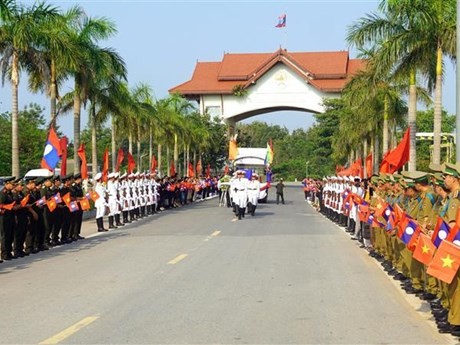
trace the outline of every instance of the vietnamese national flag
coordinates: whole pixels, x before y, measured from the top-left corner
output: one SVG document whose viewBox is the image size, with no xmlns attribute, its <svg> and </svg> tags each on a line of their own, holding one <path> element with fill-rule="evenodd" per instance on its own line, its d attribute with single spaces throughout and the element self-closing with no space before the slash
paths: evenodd
<svg viewBox="0 0 460 345">
<path fill-rule="evenodd" d="M 366 168 L 367 177 L 369 177 L 373 175 L 373 158 L 372 151 L 366 158 L 365 160 Z"/>
<path fill-rule="evenodd" d="M 81 161 L 81 171 L 80 169 L 82 179 L 84 180 L 88 179 L 88 174 L 86 157 L 85 150 L 85 145 L 83 144 L 82 143 L 78 149 L 78 155 Z"/>
<path fill-rule="evenodd" d="M 94 202 L 99 199 L 100 196 L 99 195 L 96 191 L 91 191 L 87 194 L 92 201 L 93 199 L 93 203 Z"/>
<path fill-rule="evenodd" d="M 358 205 L 358 214 L 360 221 L 364 222 L 368 222 L 367 221 L 369 217 L 369 204 L 366 202 L 361 203 L 363 204 Z"/>
<path fill-rule="evenodd" d="M 86 199 L 82 199 L 79 201 L 81 210 L 85 211 L 90 209 L 90 204 L 88 200 Z"/>
<path fill-rule="evenodd" d="M 195 174 L 194 173 L 193 166 L 190 161 L 189 163 L 188 161 L 188 171 L 187 176 L 190 177 L 194 177 Z"/>
<path fill-rule="evenodd" d="M 124 152 L 122 148 L 121 147 L 118 151 L 117 158 L 117 163 L 115 171 L 118 172 L 119 172 L 120 166 L 124 159 Z"/>
<path fill-rule="evenodd" d="M 67 150 L 68 140 L 65 136 L 60 139 L 60 146 L 62 154 L 61 159 L 61 169 L 60 176 L 63 177 L 67 175 Z"/>
<path fill-rule="evenodd" d="M 109 165 L 109 152 L 107 147 L 104 152 L 103 159 L 103 164 L 102 177 L 102 181 L 106 183 L 107 183 L 108 179 Z"/>
<path fill-rule="evenodd" d="M 438 217 L 436 226 L 435 227 L 431 240 L 436 247 L 439 248 L 440 244 L 449 236 L 451 230 L 449 225 L 440 217 Z"/>
<path fill-rule="evenodd" d="M 136 163 L 131 153 L 128 150 L 128 155 L 127 153 L 128 159 L 128 167 L 127 165 L 128 174 L 134 173 L 133 172 L 136 166 Z"/>
<path fill-rule="evenodd" d="M 12 203 L 8 204 L 4 204 L 0 205 L 0 208 L 3 209 L 11 211 L 16 203 L 14 200 Z"/>
<path fill-rule="evenodd" d="M 66 193 L 63 197 L 62 195 L 62 199 L 67 206 L 69 206 L 69 205 L 71 201 L 71 199 L 70 192 Z"/>
<path fill-rule="evenodd" d="M 51 127 L 48 134 L 48 137 L 44 151 L 43 157 L 41 161 L 41 167 L 48 170 L 53 171 L 57 165 L 59 161 L 62 154 L 60 143 L 60 141 L 53 127 Z"/>
<path fill-rule="evenodd" d="M 30 194 L 28 194 L 21 200 L 20 205 L 23 207 L 25 207 L 27 204 L 29 200 L 30 196 Z"/>
<path fill-rule="evenodd" d="M 431 241 L 430 237 L 422 233 L 421 233 L 418 238 L 418 239 L 415 250 L 414 249 L 413 255 L 414 259 L 415 259 L 420 262 L 427 266 L 429 265 L 433 257 L 436 250 L 436 248 L 432 242 Z"/>
<path fill-rule="evenodd" d="M 376 217 L 381 217 L 384 213 L 388 206 L 388 204 L 384 201 L 380 199 L 379 198 L 378 202 L 375 207 L 376 208 L 375 213 L 374 213 Z"/>
<path fill-rule="evenodd" d="M 396 148 L 395 148 L 384 157 L 380 170 L 380 172 L 384 172 L 382 168 L 383 165 L 386 164 L 387 172 L 392 173 L 399 170 L 405 164 L 409 161 L 410 137 L 410 128 L 408 128 L 405 133 L 401 141 Z"/>
<path fill-rule="evenodd" d="M 210 178 L 211 174 L 211 168 L 209 163 L 207 166 L 206 173 L 206 177 L 209 178 Z"/>
<path fill-rule="evenodd" d="M 52 197 L 47 201 L 46 202 L 47 206 L 50 212 L 52 212 L 56 209 L 57 205 L 56 200 L 55 201 L 54 197 Z"/>
<path fill-rule="evenodd" d="M 427 274 L 437 278 L 449 284 L 451 283 L 457 272 L 460 265 L 460 248 L 453 244 L 447 241 L 442 241 L 437 250 L 432 260 L 427 269 Z"/>
</svg>

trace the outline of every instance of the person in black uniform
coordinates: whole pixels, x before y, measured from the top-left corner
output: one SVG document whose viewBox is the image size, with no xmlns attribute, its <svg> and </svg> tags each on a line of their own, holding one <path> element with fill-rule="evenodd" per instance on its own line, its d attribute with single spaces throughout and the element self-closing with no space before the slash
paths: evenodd
<svg viewBox="0 0 460 345">
<path fill-rule="evenodd" d="M 45 229 L 43 241 L 40 246 L 42 248 L 46 250 L 52 244 L 51 237 L 55 221 L 55 215 L 56 209 L 52 213 L 49 209 L 45 204 L 43 208 L 44 229 Z M 41 189 L 41 197 L 45 197 L 45 200 L 48 200 L 53 197 L 56 193 L 54 186 L 52 177 L 46 177 L 44 181 L 43 185 Z"/>
<path fill-rule="evenodd" d="M 66 207 L 62 197 L 65 193 L 63 195 L 62 190 L 62 181 L 61 177 L 57 176 L 54 179 L 54 195 L 59 194 L 61 198 L 61 202 L 56 204 L 57 206 L 53 213 L 54 217 L 54 221 L 52 230 L 51 235 L 51 243 L 50 241 L 51 246 L 57 246 L 62 244 L 60 240 L 59 235 L 61 231 L 63 219 L 62 212 L 63 208 Z"/>
<path fill-rule="evenodd" d="M 85 238 L 80 235 L 81 231 L 83 212 L 81 208 L 77 211 L 73 212 L 75 218 L 72 224 L 71 229 L 71 235 L 73 240 L 83 239 Z M 71 194 L 72 200 L 80 201 L 84 198 L 84 194 L 82 184 L 82 180 L 81 175 L 82 174 L 78 173 L 74 175 L 74 181 L 71 187 Z"/>
<path fill-rule="evenodd" d="M 26 187 L 24 190 L 24 195 L 29 198 L 26 207 L 28 212 L 27 216 L 28 218 L 28 223 L 26 228 L 25 249 L 24 251 L 26 255 L 33 254 L 38 252 L 38 223 L 40 219 L 38 214 L 39 212 L 38 207 L 36 204 L 39 199 L 40 201 L 40 193 L 36 187 L 36 180 L 33 178 L 26 178 Z"/>
<path fill-rule="evenodd" d="M 6 209 L 7 205 L 11 205 L 14 201 L 12 192 L 13 186 L 12 182 L 16 177 L 9 177 L 4 179 L 5 184 L 3 189 L 0 193 L 0 203 L 1 207 L 0 212 L 0 222 L 1 244 L 1 260 L 9 260 L 13 259 L 12 250 L 12 246 L 14 234 L 15 216 L 14 211 L 7 208 Z"/>
<path fill-rule="evenodd" d="M 61 214 L 61 244 L 70 243 L 73 241 L 70 237 L 70 231 L 72 223 L 75 221 L 75 218 L 67 205 L 66 200 L 65 202 L 64 198 L 68 193 L 70 196 L 73 175 L 69 174 L 61 178 L 63 184 L 60 190 L 62 202 L 57 205 L 60 210 Z"/>
<path fill-rule="evenodd" d="M 46 232 L 45 221 L 45 209 L 47 209 L 46 202 L 42 197 L 42 189 L 45 178 L 40 177 L 35 180 L 35 193 L 36 203 L 33 204 L 33 209 L 37 214 L 38 218 L 37 223 L 36 236 L 33 243 L 34 252 L 49 250 L 49 247 L 45 239 Z"/>
<path fill-rule="evenodd" d="M 14 240 L 13 238 L 14 249 L 13 258 L 23 257 L 27 255 L 24 251 L 24 246 L 26 235 L 28 220 L 28 210 L 26 206 L 22 206 L 22 202 L 25 197 L 24 192 L 24 181 L 22 176 L 14 181 L 15 186 L 12 191 L 13 199 L 16 203 L 14 207 L 16 219 L 16 223 L 14 233 Z"/>
</svg>

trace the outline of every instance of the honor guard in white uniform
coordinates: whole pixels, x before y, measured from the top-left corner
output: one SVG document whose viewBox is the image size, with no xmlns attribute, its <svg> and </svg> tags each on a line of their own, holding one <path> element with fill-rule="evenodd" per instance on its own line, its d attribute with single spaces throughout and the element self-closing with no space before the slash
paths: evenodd
<svg viewBox="0 0 460 345">
<path fill-rule="evenodd" d="M 120 195 L 120 204 L 122 212 L 123 218 L 123 222 L 124 224 L 132 222 L 128 219 L 129 205 L 128 188 L 127 173 L 123 173 L 119 178 L 120 184 L 119 197 Z"/>
<path fill-rule="evenodd" d="M 247 206 L 248 210 L 248 214 L 251 214 L 251 216 L 255 216 L 255 211 L 258 204 L 258 201 L 260 193 L 260 185 L 259 176 L 255 173 L 253 173 L 251 178 L 248 182 L 247 188 L 248 192 L 248 204 Z"/>
<path fill-rule="evenodd" d="M 247 205 L 248 197 L 248 190 L 247 192 L 248 181 L 245 176 L 245 171 L 239 170 L 237 173 L 237 179 L 233 183 L 232 187 L 234 192 L 233 197 L 235 204 L 238 209 L 238 219 L 241 220 L 241 218 L 245 216 L 245 210 Z"/>
<path fill-rule="evenodd" d="M 94 179 L 96 183 L 95 186 L 95 190 L 100 197 L 95 201 L 96 215 L 96 221 L 98 228 L 98 232 L 107 231 L 104 227 L 103 222 L 103 218 L 105 214 L 106 208 L 109 205 L 106 201 L 106 189 L 104 184 L 102 181 L 102 173 L 97 173 Z"/>
<path fill-rule="evenodd" d="M 118 203 L 117 194 L 118 192 L 117 187 L 115 183 L 115 173 L 109 173 L 108 176 L 107 188 L 108 200 L 109 208 L 110 212 L 108 216 L 109 224 L 109 229 L 115 229 L 118 227 L 114 225 L 114 216 L 117 214 L 118 210 Z"/>
</svg>

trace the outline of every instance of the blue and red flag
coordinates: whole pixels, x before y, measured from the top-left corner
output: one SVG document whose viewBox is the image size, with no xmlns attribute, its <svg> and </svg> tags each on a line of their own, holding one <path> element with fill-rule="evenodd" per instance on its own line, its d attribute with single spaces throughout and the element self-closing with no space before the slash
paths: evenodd
<svg viewBox="0 0 460 345">
<path fill-rule="evenodd" d="M 393 209 L 388 203 L 382 214 L 382 216 L 385 220 L 388 224 L 388 222 L 390 218 L 393 214 Z"/>
<path fill-rule="evenodd" d="M 62 154 L 60 140 L 57 135 L 53 127 L 51 127 L 49 131 L 48 137 L 45 148 L 42 160 L 41 161 L 41 167 L 50 171 L 54 170 L 58 163 Z"/>
<path fill-rule="evenodd" d="M 59 192 L 52 197 L 57 204 L 61 203 L 62 201 L 60 193 Z"/>
<path fill-rule="evenodd" d="M 444 221 L 441 217 L 438 217 L 437 222 L 435 229 L 431 238 L 431 240 L 436 247 L 438 248 L 442 241 L 446 239 L 449 235 L 451 231 L 449 224 Z"/>
<path fill-rule="evenodd" d="M 281 28 L 286 26 L 286 14 L 282 14 L 284 15 L 279 16 L 278 20 L 278 24 L 274 27 L 278 28 Z"/>
<path fill-rule="evenodd" d="M 407 245 L 411 242 L 412 237 L 420 231 L 420 230 L 417 223 L 412 219 L 408 218 L 406 218 L 406 220 L 402 222 L 401 226 L 402 230 L 399 235 L 400 239 Z"/>
<path fill-rule="evenodd" d="M 449 241 L 458 246 L 460 246 L 460 229 L 457 224 L 451 228 L 451 231 L 447 239 Z"/>
</svg>

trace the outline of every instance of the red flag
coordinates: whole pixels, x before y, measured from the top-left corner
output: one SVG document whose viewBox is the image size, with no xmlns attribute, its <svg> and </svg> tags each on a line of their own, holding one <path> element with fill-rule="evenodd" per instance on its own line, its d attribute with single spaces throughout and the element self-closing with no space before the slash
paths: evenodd
<svg viewBox="0 0 460 345">
<path fill-rule="evenodd" d="M 82 143 L 78 149 L 78 155 L 81 161 L 81 176 L 83 180 L 86 180 L 88 177 L 87 163 L 86 158 L 85 149 L 85 145 L 83 144 Z"/>
<path fill-rule="evenodd" d="M 118 151 L 117 159 L 117 163 L 115 171 L 118 172 L 119 172 L 119 170 L 120 166 L 124 159 L 124 152 L 122 148 L 121 147 Z"/>
<path fill-rule="evenodd" d="M 209 163 L 207 166 L 206 172 L 206 176 L 208 179 L 211 175 L 211 168 Z"/>
<path fill-rule="evenodd" d="M 99 195 L 96 191 L 90 191 L 89 194 L 89 198 L 91 198 L 94 202 L 99 199 L 100 196 Z"/>
<path fill-rule="evenodd" d="M 196 166 L 196 172 L 197 176 L 201 176 L 202 170 L 202 166 L 201 159 L 199 159 Z"/>
<path fill-rule="evenodd" d="M 57 204 L 54 198 L 53 197 L 51 198 L 50 199 L 46 201 L 47 206 L 50 212 L 52 212 L 56 209 L 57 205 Z"/>
<path fill-rule="evenodd" d="M 127 169 L 129 174 L 133 173 L 134 170 L 136 166 L 136 163 L 133 157 L 129 151 L 128 152 L 128 164 Z"/>
<path fill-rule="evenodd" d="M 154 173 L 157 167 L 157 161 L 155 155 L 152 155 L 151 168 L 151 172 Z"/>
<path fill-rule="evenodd" d="M 12 203 L 8 204 L 2 204 L 1 203 L 0 208 L 3 209 L 11 211 L 16 203 L 14 200 Z"/>
<path fill-rule="evenodd" d="M 51 127 L 48 136 L 44 152 L 43 157 L 41 161 L 41 167 L 50 170 L 54 170 L 58 163 L 62 153 L 60 145 L 60 141 L 53 127 Z"/>
<path fill-rule="evenodd" d="M 79 201 L 81 210 L 85 211 L 90 209 L 90 204 L 88 200 L 86 199 L 82 199 Z"/>
<path fill-rule="evenodd" d="M 174 162 L 175 161 L 171 160 L 170 165 L 169 177 L 170 176 L 175 176 L 176 174 L 176 172 Z"/>
<path fill-rule="evenodd" d="M 20 205 L 23 207 L 25 207 L 27 204 L 29 200 L 30 196 L 30 194 L 28 194 L 21 200 Z"/>
<path fill-rule="evenodd" d="M 408 128 L 405 133 L 401 141 L 396 148 L 391 151 L 383 160 L 389 165 L 389 173 L 393 173 L 399 170 L 405 164 L 409 161 L 410 137 L 410 128 Z"/>
<path fill-rule="evenodd" d="M 71 201 L 71 199 L 70 192 L 66 193 L 63 197 L 62 195 L 62 199 L 67 206 L 69 206 L 69 205 Z"/>
<path fill-rule="evenodd" d="M 190 161 L 189 163 L 188 161 L 188 177 L 194 177 L 194 173 L 193 166 Z"/>
<path fill-rule="evenodd" d="M 457 246 L 447 241 L 442 241 L 431 262 L 428 267 L 427 274 L 431 275 L 449 284 L 450 284 L 455 276 L 460 265 L 460 247 Z"/>
<path fill-rule="evenodd" d="M 365 162 L 366 166 L 367 177 L 369 177 L 373 175 L 373 158 L 372 151 L 366 158 Z"/>
<path fill-rule="evenodd" d="M 413 257 L 420 262 L 428 266 L 432 259 L 436 248 L 432 242 L 431 241 L 430 237 L 422 233 L 418 236 L 418 241 L 415 249 L 413 253 Z"/>
<path fill-rule="evenodd" d="M 103 182 L 107 182 L 108 181 L 109 163 L 109 155 L 108 148 L 106 148 L 103 157 L 103 165 L 102 176 L 102 180 Z"/>
<path fill-rule="evenodd" d="M 67 149 L 68 141 L 67 137 L 63 136 L 59 141 L 62 154 L 61 159 L 61 169 L 60 176 L 62 176 L 62 177 L 67 175 L 67 169 L 66 171 L 67 165 Z"/>
</svg>

